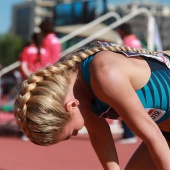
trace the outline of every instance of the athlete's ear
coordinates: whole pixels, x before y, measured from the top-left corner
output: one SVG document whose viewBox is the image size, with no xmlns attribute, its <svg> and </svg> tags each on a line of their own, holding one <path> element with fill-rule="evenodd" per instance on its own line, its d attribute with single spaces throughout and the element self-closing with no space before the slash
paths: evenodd
<svg viewBox="0 0 170 170">
<path fill-rule="evenodd" d="M 65 103 L 65 110 L 69 112 L 73 109 L 74 109 L 79 106 L 79 101 L 76 99 L 72 99 L 68 101 Z"/>
</svg>

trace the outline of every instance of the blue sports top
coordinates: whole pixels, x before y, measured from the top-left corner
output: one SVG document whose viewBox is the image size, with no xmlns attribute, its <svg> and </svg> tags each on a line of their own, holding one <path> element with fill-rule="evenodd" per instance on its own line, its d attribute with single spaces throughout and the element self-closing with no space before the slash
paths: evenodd
<svg viewBox="0 0 170 170">
<path fill-rule="evenodd" d="M 170 70 L 166 65 L 166 64 L 161 62 L 156 59 L 153 59 L 156 57 L 150 55 L 131 52 L 120 52 L 122 53 L 128 57 L 135 56 L 140 56 L 144 58 L 147 62 L 150 67 L 151 71 L 151 75 L 149 80 L 147 84 L 142 88 L 136 91 L 137 94 L 144 107 L 153 120 L 157 123 L 161 122 L 169 118 L 170 118 Z M 92 103 L 92 111 L 97 115 L 103 117 L 112 119 L 116 119 L 120 117 L 119 116 L 114 109 L 109 106 L 109 105 L 105 103 L 100 100 L 95 96 L 95 98 L 93 102 Z M 91 55 L 81 63 L 81 66 L 82 74 L 87 84 L 93 93 L 90 83 L 90 74 L 89 70 L 90 64 L 95 55 Z"/>
</svg>

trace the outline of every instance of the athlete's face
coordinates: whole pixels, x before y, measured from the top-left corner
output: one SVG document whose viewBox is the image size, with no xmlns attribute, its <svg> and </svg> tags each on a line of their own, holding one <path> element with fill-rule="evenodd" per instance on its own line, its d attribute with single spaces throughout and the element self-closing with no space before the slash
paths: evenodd
<svg viewBox="0 0 170 170">
<path fill-rule="evenodd" d="M 57 138 L 57 142 L 59 142 L 64 141 L 69 139 L 73 136 L 77 136 L 78 135 L 78 131 L 82 129 L 84 125 L 84 120 L 81 114 L 80 113 L 79 109 L 78 108 L 77 113 L 75 113 L 71 114 L 71 119 L 66 125 L 63 130 L 63 131 Z"/>
</svg>

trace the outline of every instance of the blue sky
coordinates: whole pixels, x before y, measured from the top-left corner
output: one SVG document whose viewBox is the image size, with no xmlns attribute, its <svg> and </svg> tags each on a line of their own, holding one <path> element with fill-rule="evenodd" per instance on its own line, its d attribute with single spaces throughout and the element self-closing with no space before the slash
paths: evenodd
<svg viewBox="0 0 170 170">
<path fill-rule="evenodd" d="M 26 1 L 27 0 L 1 0 L 0 11 L 0 34 L 6 33 L 9 29 L 11 25 L 11 19 L 12 11 L 12 7 L 15 3 L 16 4 Z"/>
<path fill-rule="evenodd" d="M 4 33 L 8 32 L 9 28 L 10 30 L 11 23 L 12 7 L 14 5 L 28 0 L 1 0 L 0 11 L 0 34 L 4 34 Z M 170 4 L 170 1 L 168 0 L 152 0 L 156 2 L 166 3 Z M 116 0 L 108 0 L 109 4 L 111 2 L 117 3 L 115 2 L 120 2 Z M 125 2 L 129 2 L 130 0 L 122 0 L 121 3 L 122 5 Z M 141 0 L 144 1 L 151 1 L 149 0 Z M 101 0 L 97 0 L 99 1 Z M 131 0 L 132 1 L 134 0 Z"/>
</svg>

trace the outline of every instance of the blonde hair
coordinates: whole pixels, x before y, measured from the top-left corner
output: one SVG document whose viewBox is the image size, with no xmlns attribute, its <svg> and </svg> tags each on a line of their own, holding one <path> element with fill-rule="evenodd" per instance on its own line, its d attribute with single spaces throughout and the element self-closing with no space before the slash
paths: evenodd
<svg viewBox="0 0 170 170">
<path fill-rule="evenodd" d="M 40 145 L 49 145 L 53 144 L 57 142 L 56 136 L 62 132 L 63 128 L 70 119 L 70 114 L 65 109 L 64 104 L 64 100 L 69 88 L 69 81 L 71 76 L 69 76 L 70 71 L 74 70 L 75 66 L 80 63 L 91 55 L 97 52 L 106 50 L 118 52 L 126 51 L 143 53 L 152 54 L 156 53 L 148 51 L 141 49 L 136 49 L 127 47 L 111 45 L 106 46 L 102 46 L 98 44 L 98 45 L 89 48 L 81 49 L 69 55 L 64 57 L 53 66 L 47 66 L 46 68 L 42 69 L 31 75 L 28 79 L 23 82 L 22 88 L 20 94 L 16 99 L 14 113 L 18 124 L 29 139 L 34 143 Z"/>
</svg>

